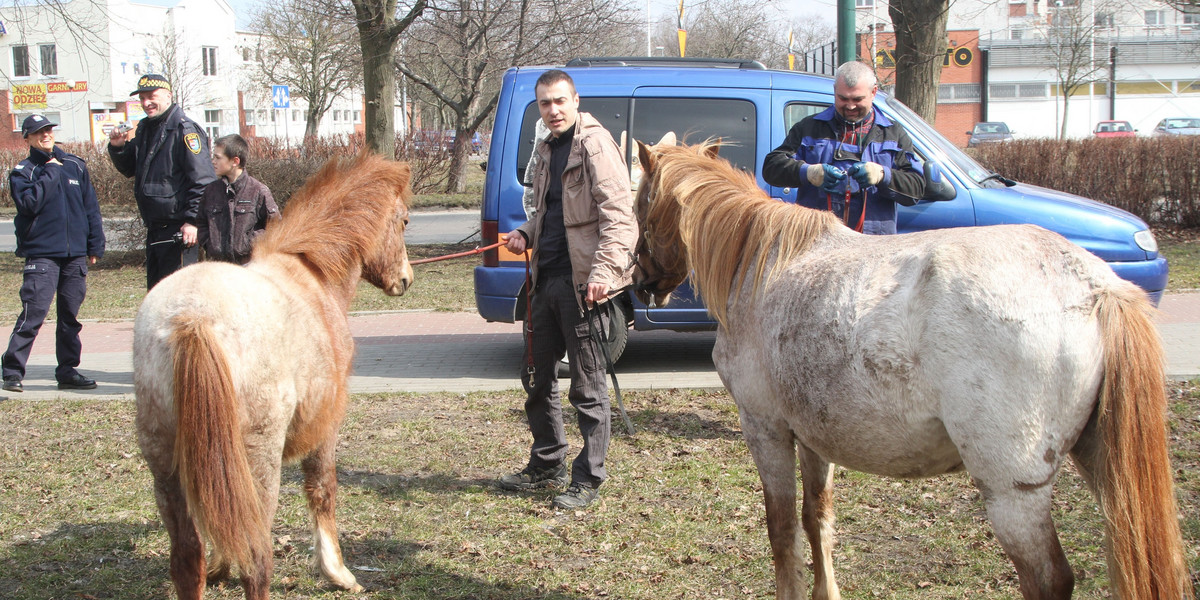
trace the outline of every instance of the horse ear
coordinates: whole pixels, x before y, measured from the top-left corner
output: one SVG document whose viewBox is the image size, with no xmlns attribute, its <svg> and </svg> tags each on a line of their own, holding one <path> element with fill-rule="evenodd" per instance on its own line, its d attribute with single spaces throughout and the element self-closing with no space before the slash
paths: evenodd
<svg viewBox="0 0 1200 600">
<path fill-rule="evenodd" d="M 669 131 L 665 133 L 655 145 L 655 146 L 664 145 L 673 146 L 677 145 L 677 139 L 676 135 L 673 131 Z"/>
<path fill-rule="evenodd" d="M 709 158 L 716 158 L 718 155 L 722 140 L 718 137 L 709 144 L 705 146 L 704 150 L 704 154 Z"/>
<path fill-rule="evenodd" d="M 638 147 L 638 157 L 643 174 L 652 172 L 654 168 L 654 153 L 650 150 L 651 146 L 649 146 L 639 140 L 635 140 Z"/>
</svg>

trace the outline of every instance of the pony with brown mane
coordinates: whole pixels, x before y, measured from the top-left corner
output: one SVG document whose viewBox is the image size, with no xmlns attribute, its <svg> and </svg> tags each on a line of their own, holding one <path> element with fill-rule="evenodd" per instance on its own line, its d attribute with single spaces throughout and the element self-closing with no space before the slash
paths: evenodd
<svg viewBox="0 0 1200 600">
<path fill-rule="evenodd" d="M 689 274 L 720 326 L 712 359 L 737 405 L 744 435 L 762 481 L 778 598 L 796 600 L 805 596 L 804 560 L 796 514 L 796 465 L 798 457 L 803 493 L 801 523 L 812 549 L 814 599 L 840 598 L 831 561 L 834 538 L 833 465 L 891 477 L 918 478 L 966 469 L 980 492 L 996 537 L 1018 572 L 1020 593 L 1027 599 L 1070 598 L 1075 581 L 1051 518 L 1051 492 L 1060 466 L 1069 455 L 1097 498 L 1105 519 L 1113 597 L 1129 600 L 1191 598 L 1189 574 L 1183 554 L 1166 439 L 1164 359 L 1145 292 L 1116 276 L 1104 262 L 1054 233 L 1032 226 L 961 228 L 891 236 L 864 236 L 845 227 L 834 215 L 770 199 L 750 176 L 717 157 L 715 144 L 686 146 L 638 146 L 645 176 L 638 195 L 638 216 L 645 236 L 639 258 L 643 302 L 662 301 Z"/>
<path fill-rule="evenodd" d="M 256 243 L 247 266 L 209 261 L 179 270 L 149 291 L 137 314 L 134 329 L 133 358 L 139 445 L 153 475 L 156 501 L 171 542 L 169 573 L 182 600 L 201 599 L 206 583 L 205 541 L 212 549 L 207 571 L 210 580 L 225 578 L 236 564 L 247 599 L 267 599 L 273 567 L 271 525 L 277 505 L 282 463 L 300 460 L 312 523 L 315 562 L 323 576 L 342 589 L 362 590 L 343 562 L 335 520 L 337 434 L 346 410 L 353 346 L 346 313 L 361 277 L 390 295 L 402 295 L 414 280 L 403 239 L 410 195 L 410 166 L 365 154 L 353 159 L 332 159 L 292 197 L 278 222 L 272 222 Z"/>
</svg>

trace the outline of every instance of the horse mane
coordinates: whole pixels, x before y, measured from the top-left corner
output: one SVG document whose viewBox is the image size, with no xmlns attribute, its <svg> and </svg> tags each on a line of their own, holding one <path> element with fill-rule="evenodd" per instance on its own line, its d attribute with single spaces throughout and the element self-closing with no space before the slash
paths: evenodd
<svg viewBox="0 0 1200 600">
<path fill-rule="evenodd" d="M 770 198 L 757 184 L 753 176 L 735 168 L 727 161 L 715 156 L 716 144 L 711 141 L 692 146 L 656 146 L 657 158 L 654 162 L 654 194 L 659 200 L 653 204 L 646 222 L 665 230 L 653 232 L 655 236 L 670 236 L 683 241 L 695 285 L 711 314 L 724 326 L 732 291 L 744 284 L 746 275 L 752 271 L 754 296 L 763 285 L 771 282 L 797 256 L 807 251 L 817 236 L 841 225 L 832 213 L 808 209 Z M 770 270 L 765 269 L 773 256 L 775 261 Z M 669 231 L 674 224 L 679 231 Z"/>
<path fill-rule="evenodd" d="M 372 252 L 379 241 L 381 228 L 391 226 L 392 217 L 400 207 L 407 209 L 411 196 L 410 180 L 411 170 L 408 164 L 385 160 L 379 155 L 363 152 L 354 157 L 336 157 L 330 160 L 289 199 L 280 219 L 270 222 L 265 232 L 256 240 L 253 252 L 255 258 L 274 253 L 298 255 L 307 260 L 325 281 L 343 281 L 361 265 L 362 257 Z"/>
</svg>

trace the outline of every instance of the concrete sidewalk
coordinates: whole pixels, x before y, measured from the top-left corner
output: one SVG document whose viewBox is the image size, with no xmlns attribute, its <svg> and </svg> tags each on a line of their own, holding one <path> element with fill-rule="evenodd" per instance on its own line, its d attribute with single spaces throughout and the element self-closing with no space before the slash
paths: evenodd
<svg viewBox="0 0 1200 600">
<path fill-rule="evenodd" d="M 472 312 L 413 311 L 354 315 L 349 322 L 358 347 L 350 390 L 355 393 L 376 392 L 495 391 L 519 388 L 522 344 L 519 324 L 489 323 Z M 21 394 L 2 392 L 3 396 L 28 400 L 61 397 L 92 398 L 131 398 L 133 393 L 131 353 L 132 321 L 86 322 L 82 333 L 84 353 L 80 370 L 99 382 L 96 391 L 57 391 L 54 379 L 53 323 L 46 323 L 36 340 Z M 682 333 L 663 331 L 633 332 L 617 375 L 623 389 L 718 388 L 722 386 L 710 359 L 716 332 Z M 1157 322 L 1167 353 L 1169 377 L 1186 380 L 1200 375 L 1200 292 L 1165 295 L 1161 303 Z"/>
</svg>

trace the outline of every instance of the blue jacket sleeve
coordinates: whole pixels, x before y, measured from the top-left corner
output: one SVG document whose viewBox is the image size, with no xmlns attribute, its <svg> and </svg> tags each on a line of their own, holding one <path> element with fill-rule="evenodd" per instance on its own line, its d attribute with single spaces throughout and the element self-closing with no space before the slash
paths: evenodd
<svg viewBox="0 0 1200 600">
<path fill-rule="evenodd" d="M 782 187 L 798 187 L 807 181 L 801 168 L 804 163 L 793 158 L 800 147 L 803 136 L 801 125 L 804 121 L 794 124 L 782 144 L 766 156 L 763 163 L 762 173 L 764 181 L 773 186 Z"/>
<path fill-rule="evenodd" d="M 103 231 L 103 225 L 96 192 L 90 179 L 90 172 L 85 168 L 83 172 L 83 206 L 88 222 L 88 233 L 87 250 L 88 256 L 103 257 L 106 245 L 106 238 Z"/>
<path fill-rule="evenodd" d="M 57 178 L 61 175 L 61 165 L 48 163 L 39 169 L 31 166 L 21 169 L 14 169 L 10 174 L 10 191 L 18 213 L 31 217 L 38 216 L 45 204 L 48 189 L 58 190 Z"/>
</svg>

